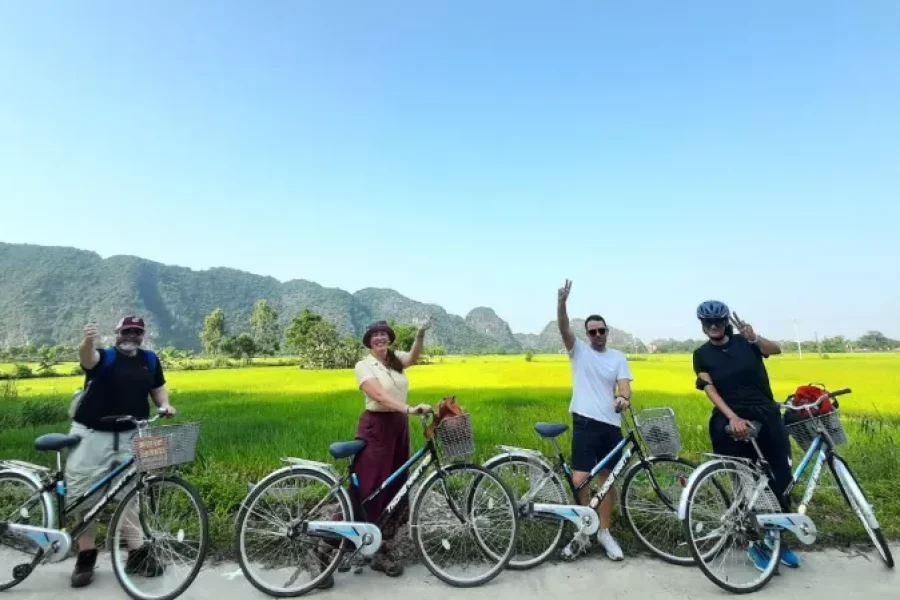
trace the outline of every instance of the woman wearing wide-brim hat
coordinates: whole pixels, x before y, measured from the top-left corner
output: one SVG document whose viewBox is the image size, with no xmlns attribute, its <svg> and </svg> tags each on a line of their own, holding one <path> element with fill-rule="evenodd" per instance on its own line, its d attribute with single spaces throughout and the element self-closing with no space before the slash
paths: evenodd
<svg viewBox="0 0 900 600">
<path fill-rule="evenodd" d="M 359 420 L 356 437 L 367 442 L 366 446 L 355 458 L 354 469 L 358 478 L 357 496 L 354 500 L 356 515 L 361 514 L 357 503 L 366 498 L 410 458 L 409 415 L 420 415 L 432 410 L 428 404 L 413 406 L 407 405 L 408 383 L 405 369 L 417 363 L 423 348 L 424 335 L 433 323 L 430 317 L 418 330 L 410 352 L 396 352 L 391 347 L 396 338 L 394 330 L 383 320 L 368 325 L 362 339 L 363 343 L 369 350 L 369 354 L 355 365 L 356 378 L 365 400 L 365 409 Z M 393 543 L 399 525 L 407 520 L 409 507 L 405 498 L 382 529 L 383 551 L 375 555 L 371 567 L 393 577 L 402 574 L 404 568 L 397 562 Z M 396 479 L 385 491 L 366 505 L 366 515 L 374 522 L 407 479 L 405 474 Z"/>
</svg>

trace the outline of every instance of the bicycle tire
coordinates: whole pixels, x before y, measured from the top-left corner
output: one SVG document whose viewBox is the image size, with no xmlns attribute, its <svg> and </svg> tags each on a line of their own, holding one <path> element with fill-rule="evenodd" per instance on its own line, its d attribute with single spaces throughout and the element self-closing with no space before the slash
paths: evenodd
<svg viewBox="0 0 900 600">
<path fill-rule="evenodd" d="M 518 534 L 518 513 L 514 497 L 506 485 L 490 470 L 479 465 L 470 463 L 457 463 L 438 469 L 428 477 L 417 494 L 411 515 L 411 527 L 413 539 L 420 557 L 431 573 L 444 582 L 454 587 L 466 588 L 480 586 L 494 579 L 507 565 L 513 554 Z M 512 529 L 510 539 L 503 553 L 488 572 L 472 580 L 461 580 L 446 573 L 438 566 L 426 550 L 422 535 L 421 521 L 424 501 L 428 496 L 428 492 L 436 485 L 445 485 L 445 475 L 464 470 L 478 472 L 478 481 L 486 479 L 493 481 L 502 492 L 508 507 L 508 511 L 512 524 Z M 496 558 L 496 553 L 483 551 L 480 541 L 476 540 L 476 544 L 483 553 Z M 471 505 L 471 495 L 468 493 L 465 501 L 467 505 Z"/>
<path fill-rule="evenodd" d="M 657 547 L 649 541 L 648 534 L 643 533 L 633 519 L 633 509 L 629 507 L 628 498 L 628 493 L 637 475 L 643 471 L 652 470 L 654 465 L 662 463 L 669 463 L 689 467 L 691 471 L 697 468 L 697 464 L 680 458 L 658 457 L 648 458 L 646 463 L 640 462 L 634 463 L 625 476 L 620 495 L 620 503 L 624 517 L 631 529 L 633 534 L 640 540 L 643 546 L 655 555 L 668 563 L 681 566 L 690 566 L 696 564 L 696 560 L 691 553 L 686 557 L 679 557 Z M 674 509 L 675 525 L 680 534 L 680 527 L 677 523 L 677 514 L 680 497 L 675 498 L 666 498 Z M 686 486 L 686 477 L 681 486 Z"/>
<path fill-rule="evenodd" d="M 512 570 L 525 570 L 533 568 L 545 562 L 561 544 L 563 533 L 566 529 L 567 522 L 562 520 L 554 522 L 546 519 L 529 518 L 520 512 L 519 530 L 516 543 L 517 549 L 506 566 Z M 557 492 L 558 501 L 549 503 L 566 504 L 570 499 L 567 490 L 559 476 L 554 470 L 538 460 L 518 455 L 511 455 L 502 458 L 488 467 L 492 471 L 509 465 L 524 464 L 537 469 L 542 475 L 549 473 L 551 479 L 548 485 L 552 485 Z M 525 543 L 531 521 L 548 523 L 548 532 L 556 531 L 552 533 L 550 543 L 534 557 L 530 559 L 522 558 L 522 548 Z M 514 497 L 518 508 L 518 499 L 514 493 Z M 489 459 L 486 464 L 492 463 Z"/>
<path fill-rule="evenodd" d="M 762 574 L 762 578 L 751 585 L 743 587 L 733 585 L 714 574 L 701 555 L 694 534 L 694 528 L 691 517 L 693 505 L 697 491 L 702 483 L 717 472 L 728 468 L 732 463 L 726 460 L 714 459 L 700 465 L 692 475 L 683 493 L 686 503 L 686 514 L 682 523 L 683 527 L 683 534 L 688 541 L 691 552 L 700 569 L 708 579 L 722 589 L 735 594 L 743 594 L 755 592 L 767 585 L 777 571 L 781 556 L 782 550 L 781 532 L 776 529 L 774 537 L 775 548 L 768 567 Z M 720 490 L 719 485 L 713 480 L 713 485 Z M 721 549 L 712 554 L 718 554 Z"/>
<path fill-rule="evenodd" d="M 261 592 L 274 597 L 294 597 L 303 595 L 317 588 L 321 582 L 334 573 L 343 558 L 348 542 L 341 541 L 334 558 L 326 569 L 304 586 L 294 590 L 288 590 L 273 588 L 257 578 L 248 564 L 249 560 L 246 554 L 246 538 L 247 520 L 252 508 L 261 495 L 268 489 L 282 480 L 300 475 L 319 481 L 330 489 L 337 485 L 337 480 L 313 469 L 295 467 L 271 473 L 261 480 L 243 502 L 236 521 L 236 547 L 239 565 L 246 579 Z M 343 487 L 338 487 L 336 495 L 348 522 L 354 519 L 353 509 L 346 491 Z"/>
<path fill-rule="evenodd" d="M 12 480 L 23 484 L 31 491 L 32 495 L 40 491 L 40 488 L 28 477 L 19 473 L 10 471 L 0 474 L 0 485 L 5 480 Z M 40 505 L 42 510 L 42 516 L 40 526 L 45 527 L 50 527 L 50 515 L 53 507 L 48 505 L 46 494 L 38 494 L 36 503 Z M 0 591 L 4 591 L 10 589 L 23 582 L 27 577 L 20 579 L 14 579 L 0 583 Z"/>
<path fill-rule="evenodd" d="M 859 518 L 880 556 L 888 568 L 894 568 L 894 560 L 890 549 L 884 537 L 871 505 L 867 500 L 861 485 L 844 458 L 832 452 L 829 460 L 829 467 L 848 506 Z M 869 521 L 869 515 L 874 523 Z"/>
<path fill-rule="evenodd" d="M 133 497 L 142 492 L 146 493 L 155 486 L 166 483 L 171 484 L 182 489 L 192 501 L 200 516 L 200 541 L 197 560 L 186 578 L 175 590 L 164 595 L 147 595 L 136 590 L 129 580 L 129 574 L 125 573 L 126 565 L 114 542 L 111 560 L 113 570 L 120 585 L 134 600 L 173 600 L 186 591 L 196 578 L 203 566 L 210 544 L 209 523 L 208 512 L 197 489 L 190 483 L 179 475 L 171 474 L 149 475 L 127 492 L 118 506 L 109 524 L 110 535 L 115 539 L 118 535 L 119 522 L 123 519 L 126 509 Z M 139 512 L 139 519 L 143 519 Z"/>
</svg>

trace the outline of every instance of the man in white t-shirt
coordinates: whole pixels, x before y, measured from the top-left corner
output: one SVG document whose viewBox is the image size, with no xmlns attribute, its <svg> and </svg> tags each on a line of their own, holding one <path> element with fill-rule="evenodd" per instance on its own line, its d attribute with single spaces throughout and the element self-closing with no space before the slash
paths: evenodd
<svg viewBox="0 0 900 600">
<path fill-rule="evenodd" d="M 575 486 L 582 483 L 592 469 L 604 459 L 624 439 L 621 430 L 621 416 L 619 411 L 629 406 L 633 378 L 625 355 L 616 349 L 607 348 L 608 328 L 604 318 L 598 315 L 590 315 L 584 323 L 590 344 L 578 339 L 571 330 L 566 305 L 572 282 L 566 279 L 566 285 L 558 291 L 558 326 L 571 361 L 573 380 L 573 392 L 570 406 L 573 422 L 571 462 Z M 610 490 L 599 506 L 600 526 L 596 539 L 611 560 L 621 560 L 625 557 L 609 530 L 616 495 Z M 621 451 L 610 458 L 598 474 L 598 489 L 605 482 L 611 470 L 621 457 Z M 590 502 L 590 486 L 586 486 L 580 490 L 578 501 L 584 506 Z"/>
</svg>

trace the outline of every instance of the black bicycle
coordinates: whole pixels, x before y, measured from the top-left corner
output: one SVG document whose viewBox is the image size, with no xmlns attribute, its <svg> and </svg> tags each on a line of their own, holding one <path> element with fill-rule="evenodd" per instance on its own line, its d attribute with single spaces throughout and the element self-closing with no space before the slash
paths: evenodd
<svg viewBox="0 0 900 600">
<path fill-rule="evenodd" d="M 67 558 L 75 543 L 106 507 L 119 502 L 108 527 L 107 544 L 113 551 L 111 555 L 113 569 L 120 584 L 131 597 L 140 600 L 170 600 L 180 595 L 190 586 L 202 567 L 209 546 L 208 514 L 197 490 L 183 478 L 171 473 L 150 474 L 154 470 L 193 461 L 200 424 L 186 423 L 150 428 L 150 424 L 165 413 L 161 412 L 148 420 L 139 420 L 129 416 L 104 417 L 105 422 L 132 421 L 137 427 L 132 456 L 99 479 L 81 496 L 68 503 L 60 451 L 81 444 L 80 436 L 53 433 L 40 436 L 34 441 L 37 451 L 56 451 L 56 472 L 37 464 L 15 460 L 0 460 L 0 591 L 19 585 L 41 564 L 61 562 Z M 101 499 L 81 515 L 71 532 L 65 528 L 66 518 L 99 493 L 104 493 Z M 162 521 L 167 517 L 175 517 L 172 522 Z"/>
<path fill-rule="evenodd" d="M 333 458 L 351 460 L 346 474 L 340 475 L 331 464 L 297 458 L 282 458 L 289 465 L 272 472 L 252 487 L 240 510 L 237 522 L 237 551 L 244 575 L 257 589 L 276 597 L 297 596 L 319 587 L 340 565 L 348 552 L 350 560 L 374 555 L 382 544 L 382 528 L 397 508 L 401 500 L 413 493 L 410 528 L 418 553 L 428 569 L 441 580 L 455 587 L 473 587 L 490 581 L 502 571 L 513 554 L 518 527 L 514 498 L 496 475 L 481 466 L 463 462 L 446 465 L 441 461 L 458 459 L 475 452 L 469 413 L 440 419 L 431 436 L 426 415 L 421 419 L 427 443 L 368 497 L 359 502 L 362 514 L 355 514 L 350 494 L 358 494 L 353 459 L 367 444 L 361 440 L 333 443 L 328 450 Z M 371 522 L 365 508 L 401 475 L 408 472 L 419 464 L 377 519 Z M 414 493 L 412 488 L 430 471 Z"/>
<path fill-rule="evenodd" d="M 618 445 L 590 471 L 589 475 L 579 486 L 574 483 L 571 468 L 560 449 L 556 438 L 568 430 L 568 425 L 559 423 L 538 423 L 533 427 L 540 437 L 550 440 L 555 450 L 555 463 L 537 450 L 505 445 L 497 446 L 502 451 L 486 461 L 484 466 L 498 473 L 517 498 L 521 527 L 515 555 L 508 566 L 514 569 L 529 569 L 546 561 L 560 545 L 567 522 L 575 531 L 562 557 L 570 561 L 586 550 L 599 526 L 599 518 L 595 510 L 610 491 L 633 454 L 639 458 L 625 471 L 621 494 L 621 508 L 632 531 L 647 549 L 667 562 L 679 565 L 692 565 L 694 560 L 682 536 L 677 510 L 682 491 L 695 464 L 678 457 L 682 445 L 673 410 L 667 407 L 645 409 L 632 417 L 633 426 Z M 589 485 L 593 497 L 587 507 L 576 503 L 580 491 Z M 602 469 L 612 469 L 606 481 L 598 490 L 592 485 Z M 643 440 L 649 452 L 645 453 L 638 440 Z M 622 452 L 616 464 L 612 465 L 613 457 Z M 560 476 L 565 477 L 566 488 Z"/>
</svg>

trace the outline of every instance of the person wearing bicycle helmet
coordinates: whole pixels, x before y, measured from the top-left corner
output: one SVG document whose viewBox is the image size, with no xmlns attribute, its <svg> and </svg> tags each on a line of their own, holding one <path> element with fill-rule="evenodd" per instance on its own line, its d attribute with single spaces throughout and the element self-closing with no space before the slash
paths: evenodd
<svg viewBox="0 0 900 600">
<path fill-rule="evenodd" d="M 783 495 L 792 478 L 790 463 L 791 449 L 787 430 L 772 392 L 764 359 L 781 353 L 780 345 L 757 334 L 750 325 L 731 312 L 724 302 L 709 299 L 698 306 L 696 315 L 708 340 L 693 352 L 693 367 L 696 377 L 695 384 L 698 390 L 704 391 L 714 406 L 709 422 L 709 433 L 713 451 L 718 454 L 753 459 L 757 457 L 752 445 L 742 440 L 736 440 L 727 430 L 729 425 L 735 436 L 742 438 L 746 436 L 752 421 L 760 422 L 763 428 L 758 432 L 757 442 L 774 475 L 770 486 L 787 512 L 789 499 Z M 750 558 L 759 570 L 764 570 L 772 557 L 769 547 L 753 544 L 749 550 Z M 783 541 L 782 565 L 799 568 L 799 559 Z"/>
<path fill-rule="evenodd" d="M 367 445 L 354 459 L 354 470 L 358 478 L 357 497 L 353 498 L 355 515 L 362 514 L 358 503 L 369 496 L 410 458 L 410 439 L 408 415 L 422 415 L 432 410 L 428 404 L 413 406 L 407 405 L 408 381 L 405 370 L 417 362 L 422 352 L 425 334 L 434 321 L 429 317 L 416 333 L 414 344 L 409 352 L 394 351 L 391 346 L 396 341 L 396 332 L 383 320 L 368 325 L 362 339 L 363 343 L 369 350 L 369 355 L 355 364 L 355 373 L 358 385 L 365 398 L 365 409 L 359 420 L 356 437 L 366 441 Z M 396 511 L 382 529 L 383 549 L 372 560 L 371 567 L 390 576 L 400 576 L 404 570 L 395 557 L 394 541 L 399 526 L 408 520 L 408 499 L 404 498 Z M 387 505 L 408 479 L 404 474 L 396 478 L 386 490 L 366 505 L 366 516 L 374 523 Z"/>
</svg>

